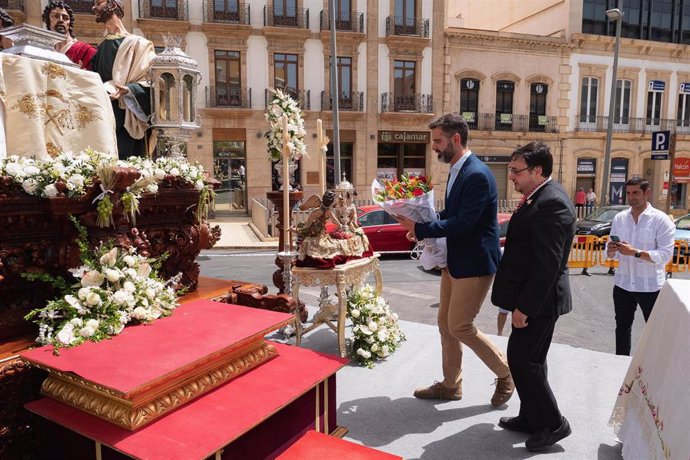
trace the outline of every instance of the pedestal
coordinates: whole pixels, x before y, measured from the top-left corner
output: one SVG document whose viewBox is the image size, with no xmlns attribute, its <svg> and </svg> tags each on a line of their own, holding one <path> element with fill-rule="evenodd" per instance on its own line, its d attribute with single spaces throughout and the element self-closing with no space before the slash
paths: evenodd
<svg viewBox="0 0 690 460">
<path fill-rule="evenodd" d="M 296 345 L 300 347 L 302 334 L 309 332 L 324 323 L 337 333 L 340 357 L 346 357 L 345 336 L 345 328 L 347 305 L 346 288 L 361 285 L 370 274 L 374 274 L 376 285 L 376 294 L 380 295 L 383 285 L 378 258 L 380 254 L 374 254 L 374 256 L 363 259 L 354 260 L 330 269 L 324 269 L 297 267 L 293 269 L 294 285 L 294 297 L 298 302 L 300 286 L 306 286 L 319 285 L 323 287 L 336 286 L 339 304 L 331 305 L 326 302 L 320 306 L 320 310 L 315 314 L 312 325 L 302 331 L 301 321 L 295 321 L 296 329 Z M 337 325 L 332 324 L 333 313 L 337 315 Z"/>
</svg>

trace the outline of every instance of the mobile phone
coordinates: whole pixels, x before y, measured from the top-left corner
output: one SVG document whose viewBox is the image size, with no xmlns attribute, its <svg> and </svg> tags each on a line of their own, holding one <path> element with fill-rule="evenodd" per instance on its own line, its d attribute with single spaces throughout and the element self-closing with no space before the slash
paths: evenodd
<svg viewBox="0 0 690 460">
<path fill-rule="evenodd" d="M 618 236 L 614 235 L 610 235 L 609 239 L 615 242 L 620 242 L 620 238 Z"/>
</svg>

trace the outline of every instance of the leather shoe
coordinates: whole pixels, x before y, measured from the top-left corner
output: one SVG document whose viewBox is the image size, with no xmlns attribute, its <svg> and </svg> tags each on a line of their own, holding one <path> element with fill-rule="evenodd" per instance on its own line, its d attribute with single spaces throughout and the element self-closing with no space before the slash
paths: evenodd
<svg viewBox="0 0 690 460">
<path fill-rule="evenodd" d="M 429 387 L 415 390 L 413 394 L 415 398 L 424 399 L 453 400 L 458 400 L 462 399 L 462 391 L 461 387 L 455 388 L 450 388 L 444 387 L 440 382 L 436 382 Z"/>
<path fill-rule="evenodd" d="M 551 428 L 545 427 L 533 434 L 527 439 L 525 444 L 528 451 L 541 451 L 553 445 L 562 439 L 570 435 L 572 431 L 568 421 L 564 416 L 562 422 L 558 429 L 552 430 Z"/>
<path fill-rule="evenodd" d="M 529 434 L 533 434 L 537 429 L 530 426 L 528 422 L 519 416 L 515 417 L 501 417 L 498 424 L 501 427 L 507 430 L 525 433 Z"/>
</svg>

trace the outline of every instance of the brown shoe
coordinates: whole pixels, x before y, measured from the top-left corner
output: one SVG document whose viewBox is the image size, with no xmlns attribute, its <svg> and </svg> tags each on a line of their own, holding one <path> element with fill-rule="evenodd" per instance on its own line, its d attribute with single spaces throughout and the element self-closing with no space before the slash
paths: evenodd
<svg viewBox="0 0 690 460">
<path fill-rule="evenodd" d="M 514 383 L 510 374 L 503 378 L 496 378 L 494 383 L 496 386 L 494 393 L 491 399 L 491 405 L 494 407 L 498 407 L 506 403 L 511 397 L 514 392 Z"/>
<path fill-rule="evenodd" d="M 462 399 L 462 391 L 461 386 L 457 388 L 450 388 L 444 387 L 440 382 L 436 382 L 429 387 L 415 390 L 413 394 L 415 398 L 424 399 L 453 400 L 458 400 Z"/>
</svg>

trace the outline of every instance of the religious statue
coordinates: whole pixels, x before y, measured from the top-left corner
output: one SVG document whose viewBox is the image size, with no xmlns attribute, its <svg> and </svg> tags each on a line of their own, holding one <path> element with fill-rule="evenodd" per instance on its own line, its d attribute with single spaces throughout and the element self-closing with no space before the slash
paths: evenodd
<svg viewBox="0 0 690 460">
<path fill-rule="evenodd" d="M 74 17 L 72 9 L 67 2 L 54 0 L 50 0 L 43 12 L 42 18 L 47 29 L 64 35 L 65 39 L 55 45 L 55 50 L 67 56 L 70 60 L 84 69 L 91 70 L 91 60 L 96 53 L 96 48 L 89 44 L 76 39 L 74 32 Z"/>
<path fill-rule="evenodd" d="M 304 210 L 316 208 L 309 216 L 305 222 L 297 226 L 297 243 L 298 247 L 297 266 L 311 266 L 321 268 L 331 268 L 338 264 L 344 263 L 350 260 L 371 255 L 368 239 L 361 229 L 356 226 L 356 214 L 354 218 L 354 224 L 344 222 L 339 219 L 333 209 L 336 199 L 336 194 L 332 191 L 326 191 L 322 199 L 317 195 L 313 195 L 300 206 L 300 210 Z M 330 232 L 327 224 L 330 220 L 334 225 Z M 345 214 L 346 218 L 350 219 L 349 215 Z"/>
<path fill-rule="evenodd" d="M 95 0 L 93 11 L 96 16 L 96 22 L 104 24 L 106 35 L 104 41 L 99 44 L 96 55 L 92 59 L 92 69 L 99 74 L 110 97 L 116 123 L 116 132 L 119 158 L 125 159 L 131 156 L 145 156 L 148 152 L 145 138 L 151 112 L 150 87 L 148 80 L 148 72 L 155 54 L 153 43 L 142 37 L 128 33 L 122 21 L 124 14 L 123 0 Z"/>
</svg>

